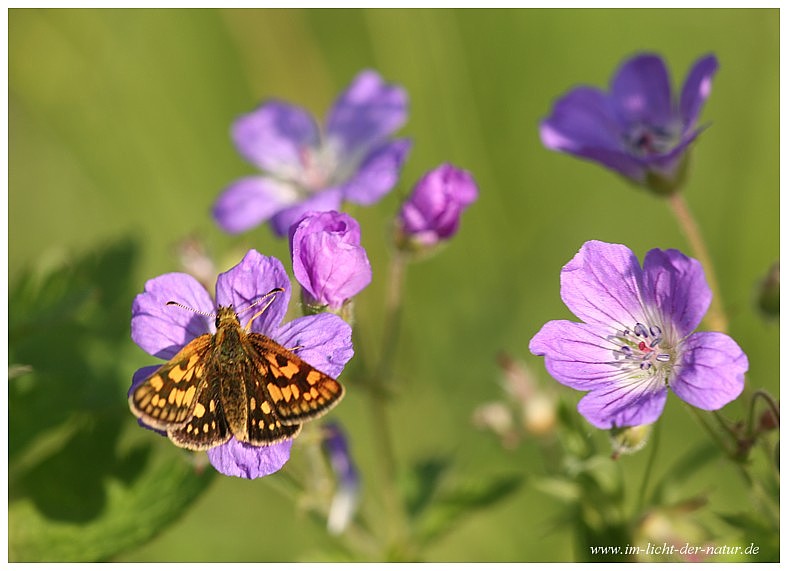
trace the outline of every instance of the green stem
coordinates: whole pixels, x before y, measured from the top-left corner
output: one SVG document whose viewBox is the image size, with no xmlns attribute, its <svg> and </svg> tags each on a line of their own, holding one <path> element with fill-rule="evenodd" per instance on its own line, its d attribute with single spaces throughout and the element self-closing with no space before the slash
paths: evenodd
<svg viewBox="0 0 788 571">
<path fill-rule="evenodd" d="M 342 534 L 336 537 L 336 541 L 353 553 L 364 553 L 373 558 L 377 551 L 375 538 L 371 535 L 368 529 L 357 522 L 356 519 L 350 521 Z M 266 482 L 274 489 L 292 502 L 294 506 L 300 505 L 303 497 L 304 489 L 300 479 L 293 476 L 286 468 L 278 473 L 275 477 L 266 478 Z M 306 506 L 310 513 L 315 514 L 323 524 L 328 520 L 328 506 L 322 503 L 316 504 L 312 503 Z"/>
<path fill-rule="evenodd" d="M 677 192 L 668 196 L 667 200 L 689 244 L 694 256 L 703 267 L 708 284 L 713 294 L 709 310 L 705 318 L 709 328 L 715 331 L 727 332 L 728 326 L 728 320 L 725 313 L 720 290 L 713 264 L 704 240 L 696 221 L 690 211 L 682 193 Z"/>
<path fill-rule="evenodd" d="M 759 397 L 766 401 L 779 426 L 779 409 L 769 393 L 762 389 L 757 389 L 752 395 L 749 418 L 747 435 L 752 437 L 755 418 L 755 408 L 756 402 Z"/>
<path fill-rule="evenodd" d="M 635 516 L 636 520 L 641 513 L 645 502 L 645 498 L 653 468 L 656 458 L 660 440 L 660 423 L 656 423 L 650 452 L 647 462 L 646 468 L 639 492 L 639 496 Z"/>
<path fill-rule="evenodd" d="M 700 411 L 691 405 L 687 405 L 687 407 L 721 449 L 737 468 L 745 482 L 753 489 L 755 483 L 746 466 L 735 457 L 735 450 L 731 450 L 726 443 L 721 437 L 706 421 Z M 718 416 L 717 418 L 718 422 L 723 422 Z"/>
<path fill-rule="evenodd" d="M 406 260 L 399 251 L 394 251 L 390 263 L 384 311 L 384 325 L 381 350 L 378 365 L 374 372 L 369 386 L 370 410 L 372 417 L 372 426 L 380 470 L 380 483 L 389 526 L 389 539 L 391 547 L 400 554 L 407 553 L 408 533 L 407 519 L 397 486 L 397 467 L 387 411 L 387 400 L 390 393 L 389 386 L 392 373 L 392 365 L 396 352 L 401 319 L 401 302 L 405 276 Z"/>
</svg>

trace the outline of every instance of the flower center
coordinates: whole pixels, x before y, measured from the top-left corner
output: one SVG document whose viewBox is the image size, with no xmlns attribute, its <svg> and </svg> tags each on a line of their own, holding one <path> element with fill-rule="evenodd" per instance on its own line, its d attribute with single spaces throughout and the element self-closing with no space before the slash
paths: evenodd
<svg viewBox="0 0 788 571">
<path fill-rule="evenodd" d="M 341 181 L 338 169 L 338 162 L 336 154 L 330 145 L 321 144 L 316 147 L 307 146 L 300 148 L 300 159 L 302 170 L 298 175 L 296 181 L 308 195 L 329 187 L 336 183 Z"/>
<path fill-rule="evenodd" d="M 680 136 L 680 130 L 676 128 L 639 124 L 632 127 L 624 136 L 624 142 L 628 149 L 634 154 L 645 157 L 653 155 L 665 154 L 669 151 L 679 142 Z"/>
<path fill-rule="evenodd" d="M 647 325 L 639 322 L 631 329 L 626 329 L 609 338 L 617 346 L 613 351 L 614 359 L 623 366 L 632 369 L 636 368 L 642 371 L 649 371 L 650 373 L 669 372 L 674 362 L 674 355 L 672 349 L 665 341 L 661 328 L 656 325 Z"/>
</svg>

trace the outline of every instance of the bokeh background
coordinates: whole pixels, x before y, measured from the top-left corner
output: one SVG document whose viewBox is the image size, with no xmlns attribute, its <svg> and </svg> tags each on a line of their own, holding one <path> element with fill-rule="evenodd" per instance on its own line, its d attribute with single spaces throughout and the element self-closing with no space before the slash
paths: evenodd
<svg viewBox="0 0 788 571">
<path fill-rule="evenodd" d="M 282 492 L 276 476 L 255 482 L 223 477 L 195 477 L 188 455 L 137 426 L 125 403 L 132 371 L 153 361 L 128 338 L 131 301 L 150 277 L 181 269 L 175 246 L 188 235 L 205 243 L 222 271 L 236 263 L 250 246 L 287 261 L 287 246 L 264 226 L 235 238 L 222 234 L 209 216 L 210 206 L 225 184 L 254 170 L 237 155 L 229 138 L 229 123 L 270 96 L 300 104 L 321 117 L 359 69 L 372 68 L 409 91 L 410 119 L 400 132 L 415 142 L 397 189 L 374 207 L 354 209 L 376 277 L 356 301 L 361 343 L 374 354 L 379 339 L 392 215 L 423 171 L 447 160 L 474 173 L 481 196 L 465 215 L 459 235 L 439 255 L 409 268 L 404 317 L 395 368 L 399 391 L 391 411 L 397 456 L 403 468 L 435 458 L 453 458 L 453 478 L 472 481 L 516 473 L 526 479 L 517 492 L 459 522 L 423 555 L 431 561 L 561 561 L 573 559 L 573 540 L 560 502 L 529 484 L 544 473 L 538 445 L 528 441 L 509 451 L 470 421 L 477 405 L 503 396 L 496 357 L 502 350 L 528 364 L 543 383 L 572 404 L 580 396 L 553 383 L 527 348 L 530 337 L 549 319 L 572 317 L 558 298 L 558 271 L 588 238 L 625 243 L 641 258 L 650 247 L 689 249 L 666 205 L 597 166 L 543 149 L 536 129 L 556 97 L 580 82 L 605 87 L 620 60 L 640 50 L 656 51 L 666 58 L 678 87 L 695 58 L 714 51 L 721 66 L 701 119 L 712 124 L 694 147 L 686 197 L 702 228 L 716 266 L 733 335 L 750 357 L 749 383 L 779 393 L 779 326 L 758 314 L 754 306 L 758 284 L 779 254 L 779 10 L 314 9 L 260 10 L 9 10 L 9 270 L 10 292 L 9 546 L 11 559 L 105 559 L 125 561 L 289 561 L 325 559 L 335 543 Z M 344 424 L 364 482 L 364 501 L 370 514 L 381 510 L 367 400 L 353 388 L 331 416 Z M 719 459 L 700 470 L 684 485 L 707 494 L 719 513 L 747 509 L 748 501 L 738 475 Z M 662 444 L 653 469 L 658 473 L 706 436 L 676 398 L 670 398 L 663 419 Z M 638 483 L 647 461 L 643 453 L 619 460 Z M 727 530 L 710 516 L 705 523 L 722 535 Z M 167 506 L 167 497 L 178 497 L 189 509 Z M 735 402 L 725 412 L 740 417 L 744 408 Z"/>
</svg>

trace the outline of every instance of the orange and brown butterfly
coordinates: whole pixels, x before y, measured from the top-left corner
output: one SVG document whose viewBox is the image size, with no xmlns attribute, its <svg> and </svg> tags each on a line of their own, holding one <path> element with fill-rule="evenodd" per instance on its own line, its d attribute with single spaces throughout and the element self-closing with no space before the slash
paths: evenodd
<svg viewBox="0 0 788 571">
<path fill-rule="evenodd" d="M 298 346 L 289 349 L 263 333 L 252 331 L 254 321 L 266 312 L 276 296 L 288 296 L 281 288 L 275 288 L 238 311 L 251 316 L 242 327 L 239 314 L 232 305 L 219 306 L 214 314 L 216 331 L 201 334 L 192 339 L 164 364 L 133 387 L 129 395 L 130 410 L 147 426 L 164 432 L 178 446 L 194 450 L 206 450 L 225 443 L 232 438 L 257 447 L 296 437 L 303 423 L 322 415 L 338 403 L 344 392 L 342 385 L 334 378 L 311 365 L 297 354 Z M 143 339 L 141 328 L 151 327 L 149 314 L 159 310 L 163 316 L 158 325 L 166 324 L 171 311 L 185 312 L 198 319 L 206 313 L 174 300 L 162 304 L 162 298 L 172 287 L 157 287 L 156 280 L 151 280 L 135 302 L 131 335 L 135 337 L 134 316 L 139 317 L 137 338 Z M 332 362 L 330 354 L 326 363 L 340 369 L 352 353 L 352 349 Z M 219 277 L 217 284 L 217 296 L 229 289 L 222 286 L 222 279 L 245 263 L 246 257 L 242 263 Z M 164 282 L 175 279 L 189 281 L 187 274 L 167 274 L 158 278 Z M 178 318 L 176 328 L 190 329 L 195 323 Z M 335 316 L 323 315 L 322 323 L 329 317 L 338 319 L 346 330 L 349 345 L 349 327 Z M 310 336 L 302 329 L 297 338 L 302 340 Z M 274 260 L 284 272 L 279 261 L 254 253 L 266 261 Z M 327 335 L 324 326 L 318 335 Z M 199 297 L 203 308 L 206 297 Z M 284 314 L 279 303 L 279 317 Z"/>
</svg>

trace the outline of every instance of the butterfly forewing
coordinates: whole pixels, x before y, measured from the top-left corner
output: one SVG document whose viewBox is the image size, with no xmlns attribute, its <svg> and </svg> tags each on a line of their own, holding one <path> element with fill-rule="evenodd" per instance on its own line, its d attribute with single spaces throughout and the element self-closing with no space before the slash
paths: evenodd
<svg viewBox="0 0 788 571">
<path fill-rule="evenodd" d="M 321 416 L 340 401 L 344 393 L 344 389 L 338 381 L 314 368 L 295 354 L 262 334 L 252 333 L 247 338 L 257 354 L 254 360 L 264 389 L 268 396 L 268 401 L 276 415 L 283 424 L 294 424 Z"/>
<path fill-rule="evenodd" d="M 253 372 L 247 376 L 246 389 L 248 398 L 247 403 L 247 439 L 251 444 L 258 445 L 269 444 L 293 437 L 298 434 L 301 428 L 300 424 L 283 424 L 274 410 L 274 405 L 264 388 L 266 381 L 257 371 L 258 363 L 249 362 Z"/>
<path fill-rule="evenodd" d="M 163 365 L 134 389 L 129 398 L 130 407 L 133 413 L 151 427 L 162 430 L 166 430 L 181 425 L 189 419 L 205 384 L 203 379 L 207 360 L 211 347 L 211 334 L 205 334 L 191 341 L 169 361 Z"/>
</svg>

